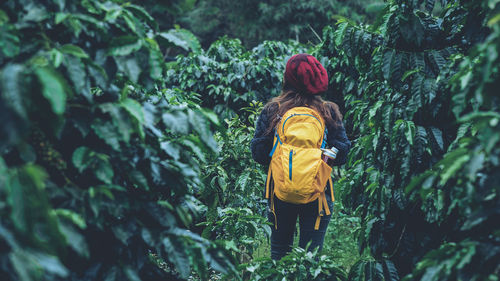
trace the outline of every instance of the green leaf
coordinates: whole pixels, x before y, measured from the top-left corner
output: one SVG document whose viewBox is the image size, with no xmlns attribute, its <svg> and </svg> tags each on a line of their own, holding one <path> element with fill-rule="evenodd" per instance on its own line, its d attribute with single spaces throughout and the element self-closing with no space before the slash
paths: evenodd
<svg viewBox="0 0 500 281">
<path fill-rule="evenodd" d="M 170 141 L 166 142 L 162 142 L 160 145 L 163 150 L 170 156 L 175 160 L 178 161 L 180 158 L 181 147 L 175 143 L 174 143 Z"/>
<path fill-rule="evenodd" d="M 120 140 L 124 141 L 124 142 L 128 143 L 130 139 L 130 136 L 133 132 L 134 128 L 129 115 L 126 110 L 123 110 L 123 107 L 118 104 L 108 103 L 104 103 L 99 106 L 103 113 L 108 113 L 111 117 L 112 124 L 114 125 L 116 131 L 120 134 L 121 138 Z M 132 103 L 128 104 L 131 105 Z"/>
<path fill-rule="evenodd" d="M 125 35 L 127 36 L 121 36 L 116 38 L 111 42 L 111 46 L 112 46 L 109 51 L 110 54 L 114 56 L 125 56 L 130 54 L 138 50 L 142 47 L 143 41 L 138 38 L 135 36 L 129 35 Z"/>
<path fill-rule="evenodd" d="M 440 181 L 440 185 L 444 185 L 451 177 L 455 176 L 458 171 L 470 160 L 470 156 L 467 154 L 459 154 L 458 150 L 453 152 L 452 152 L 449 157 L 451 158 L 446 157 L 443 160 L 442 165 L 443 169 L 441 174 L 440 175 L 441 180 Z"/>
<path fill-rule="evenodd" d="M 146 43 L 148 43 L 150 47 L 149 50 L 149 64 L 150 74 L 151 78 L 156 79 L 161 79 L 163 74 L 163 70 L 164 60 L 160 49 L 157 42 L 155 40 L 151 39 L 147 38 L 149 39 L 146 39 Z"/>
<path fill-rule="evenodd" d="M 213 137 L 212 132 L 203 115 L 198 112 L 196 112 L 192 110 L 188 111 L 188 116 L 189 122 L 194 129 L 199 135 L 204 144 L 208 147 L 213 151 L 217 151 L 218 150 L 218 146 L 214 138 Z"/>
<path fill-rule="evenodd" d="M 189 124 L 188 118 L 185 112 L 179 110 L 175 110 L 175 111 L 165 113 L 162 115 L 163 123 L 175 133 L 186 134 L 188 134 L 190 129 Z"/>
<path fill-rule="evenodd" d="M 176 29 L 172 29 L 167 32 L 163 32 L 159 33 L 160 38 L 162 38 L 174 45 L 182 48 L 187 51 L 191 51 L 194 53 L 199 54 L 202 50 L 199 42 L 195 35 L 189 31 L 185 29 L 178 28 Z"/>
<path fill-rule="evenodd" d="M 429 13 L 431 13 L 433 9 L 435 4 L 435 0 L 426 0 L 425 2 L 425 6 Z"/>
<path fill-rule="evenodd" d="M 399 275 L 397 270 L 393 262 L 389 260 L 384 260 L 382 261 L 381 261 L 384 271 L 384 281 L 399 281 Z"/>
<path fill-rule="evenodd" d="M 167 256 L 168 260 L 172 262 L 177 270 L 180 274 L 181 278 L 185 278 L 186 279 L 189 275 L 191 270 L 190 265 L 189 258 L 185 251 L 185 245 L 179 239 L 175 239 L 167 237 L 163 239 L 163 245 L 165 250 L 168 255 Z"/>
<path fill-rule="evenodd" d="M 25 69 L 22 65 L 14 64 L 10 64 L 4 67 L 0 73 L 0 86 L 2 90 L 1 97 L 2 102 L 5 102 L 7 106 L 13 109 L 17 114 L 23 118 L 27 118 L 27 112 L 24 105 L 23 92 L 24 94 L 23 88 L 27 85 L 23 85 L 23 72 Z"/>
<path fill-rule="evenodd" d="M 106 122 L 100 119 L 98 119 L 93 122 L 91 126 L 94 131 L 99 138 L 100 138 L 114 149 L 119 152 L 120 146 L 120 136 L 117 132 L 117 130 L 115 126 L 110 122 Z"/>
<path fill-rule="evenodd" d="M 55 19 L 55 23 L 56 25 L 62 22 L 68 18 L 69 18 L 71 14 L 67 13 L 63 13 L 59 12 L 57 14 L 56 12 Z"/>
<path fill-rule="evenodd" d="M 61 263 L 58 257 L 51 255 L 46 254 L 44 253 L 34 252 L 30 254 L 33 259 L 32 262 L 34 262 L 39 266 L 45 271 L 64 278 L 68 276 L 69 272 L 67 268 Z"/>
<path fill-rule="evenodd" d="M 217 115 L 212 111 L 208 109 L 204 108 L 200 108 L 200 112 L 209 120 L 215 125 L 218 126 L 220 125 L 219 119 Z"/>
<path fill-rule="evenodd" d="M 62 218 L 65 218 L 72 222 L 76 225 L 81 229 L 86 229 L 87 225 L 83 216 L 71 210 L 65 209 L 55 209 L 54 212 L 56 215 Z"/>
<path fill-rule="evenodd" d="M 349 23 L 345 22 L 338 25 L 337 29 L 334 33 L 335 41 L 335 45 L 338 46 L 343 42 L 344 37 L 348 24 Z"/>
<path fill-rule="evenodd" d="M 391 71 L 394 59 L 395 59 L 396 55 L 396 54 L 395 50 L 391 49 L 393 50 L 386 51 L 384 54 L 383 60 L 382 71 L 384 78 L 384 79 L 389 80 L 391 76 Z"/>
<path fill-rule="evenodd" d="M 67 244 L 77 253 L 82 256 L 88 258 L 89 256 L 89 251 L 88 246 L 85 239 L 83 235 L 77 232 L 71 225 L 63 223 L 59 223 L 59 229 L 66 239 Z"/>
<path fill-rule="evenodd" d="M 78 170 L 80 173 L 86 169 L 92 164 L 95 153 L 88 148 L 86 147 L 79 147 L 73 152 L 72 161 L 74 165 Z"/>
<path fill-rule="evenodd" d="M 115 60 L 117 64 L 119 71 L 125 73 L 132 82 L 137 83 L 140 75 L 142 71 L 142 69 L 139 65 L 139 64 L 136 58 L 132 57 L 115 57 Z"/>
<path fill-rule="evenodd" d="M 364 268 L 366 261 L 362 260 L 360 260 L 354 264 L 349 271 L 348 280 L 366 280 L 368 279 L 365 279 Z"/>
<path fill-rule="evenodd" d="M 148 180 L 147 179 L 142 172 L 138 171 L 139 170 L 135 170 L 131 172 L 128 175 L 134 184 L 145 190 L 149 190 Z"/>
<path fill-rule="evenodd" d="M 81 58 L 89 58 L 88 54 L 82 49 L 76 45 L 66 44 L 59 48 L 59 51 L 63 53 L 68 54 Z"/>
<path fill-rule="evenodd" d="M 416 132 L 416 128 L 414 123 L 410 121 L 406 121 L 405 123 L 406 127 L 405 134 L 406 138 L 410 145 L 413 145 L 414 141 L 414 139 Z"/>
<path fill-rule="evenodd" d="M 84 65 L 80 59 L 81 58 L 75 57 L 70 56 L 65 58 L 64 63 L 70 78 L 73 83 L 75 91 L 79 94 L 83 94 L 86 96 L 90 96 L 89 87 L 90 89 L 87 79 L 87 77 Z"/>
<path fill-rule="evenodd" d="M 100 158 L 95 169 L 95 173 L 97 178 L 103 181 L 104 183 L 111 184 L 113 179 L 114 173 L 113 169 L 108 159 L 107 158 L 100 157 Z"/>
<path fill-rule="evenodd" d="M 35 72 L 42 86 L 42 91 L 43 95 L 50 103 L 52 107 L 53 112 L 59 115 L 63 114 L 65 110 L 66 101 L 67 97 L 64 85 L 65 83 L 63 79 L 58 73 L 53 70 L 49 68 L 36 68 Z"/>
<path fill-rule="evenodd" d="M 497 14 L 489 19 L 488 22 L 488 26 L 491 27 L 492 27 L 499 22 L 500 22 L 500 13 Z"/>
<path fill-rule="evenodd" d="M 145 120 L 144 113 L 143 109 L 140 103 L 135 100 L 128 98 L 127 98 L 121 102 L 121 104 L 130 114 L 132 116 L 140 123 L 138 124 L 144 124 Z"/>
<path fill-rule="evenodd" d="M 4 56 L 8 58 L 12 58 L 18 55 L 20 51 L 20 40 L 18 36 L 10 32 L 10 29 L 8 25 L 6 25 L 2 26 L 0 23 L 0 49 Z"/>
<path fill-rule="evenodd" d="M 403 82 L 409 77 L 413 74 L 417 73 L 421 70 L 419 69 L 411 69 L 413 70 L 409 70 L 405 71 L 405 72 L 402 77 L 401 80 Z"/>
<path fill-rule="evenodd" d="M 439 71 L 442 71 L 444 66 L 445 66 L 447 62 L 445 58 L 442 56 L 440 52 L 433 50 L 431 53 L 435 63 L 438 68 Z"/>
<path fill-rule="evenodd" d="M 130 5 L 126 6 L 126 9 L 130 11 L 138 17 L 142 19 L 147 22 L 149 26 L 150 26 L 154 29 L 157 29 L 158 27 L 157 20 L 155 20 L 143 7 L 136 5 L 132 4 L 128 4 Z"/>
</svg>

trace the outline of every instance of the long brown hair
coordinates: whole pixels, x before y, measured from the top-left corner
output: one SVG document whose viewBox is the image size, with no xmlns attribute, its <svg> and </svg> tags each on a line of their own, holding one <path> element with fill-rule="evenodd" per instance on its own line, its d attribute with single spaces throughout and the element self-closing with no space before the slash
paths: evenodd
<svg viewBox="0 0 500 281">
<path fill-rule="evenodd" d="M 272 110 L 271 115 L 271 120 L 265 133 L 266 135 L 271 134 L 285 112 L 292 108 L 302 106 L 308 107 L 314 109 L 322 116 L 326 123 L 327 127 L 336 129 L 342 125 L 342 117 L 337 104 L 329 101 L 325 101 L 318 95 L 302 94 L 292 90 L 286 90 L 285 88 L 279 96 L 273 98 L 265 105 L 264 110 Z"/>
</svg>

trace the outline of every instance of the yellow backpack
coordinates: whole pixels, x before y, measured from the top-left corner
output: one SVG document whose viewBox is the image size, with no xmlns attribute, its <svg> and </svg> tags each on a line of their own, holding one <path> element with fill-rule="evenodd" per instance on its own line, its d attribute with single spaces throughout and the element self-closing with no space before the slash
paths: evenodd
<svg viewBox="0 0 500 281">
<path fill-rule="evenodd" d="M 271 198 L 271 210 L 275 217 L 275 228 L 277 228 L 276 214 L 274 208 L 274 195 L 282 201 L 298 204 L 303 204 L 318 200 L 318 215 L 315 225 L 315 230 L 319 229 L 321 216 L 330 214 L 325 194 L 326 184 L 329 180 L 332 199 L 334 201 L 333 186 L 331 176 L 332 168 L 322 160 L 322 152 L 320 148 L 326 147 L 326 138 L 327 132 L 323 118 L 313 109 L 306 107 L 295 107 L 286 112 L 275 129 L 274 144 L 270 154 L 271 160 L 266 185 L 266 198 Z"/>
</svg>

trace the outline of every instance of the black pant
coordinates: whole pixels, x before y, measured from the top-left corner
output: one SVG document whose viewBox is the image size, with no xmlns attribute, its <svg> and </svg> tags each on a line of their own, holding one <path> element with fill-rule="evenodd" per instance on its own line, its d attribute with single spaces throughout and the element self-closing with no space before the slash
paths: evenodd
<svg viewBox="0 0 500 281">
<path fill-rule="evenodd" d="M 311 240 L 310 251 L 319 246 L 319 251 L 321 251 L 323 244 L 325 235 L 331 216 L 332 215 L 322 215 L 318 231 L 314 227 L 318 214 L 318 199 L 308 204 L 298 204 L 288 203 L 280 200 L 274 195 L 274 205 L 277 225 L 277 229 L 274 227 L 275 219 L 273 214 L 269 210 L 268 219 L 273 224 L 271 238 L 271 257 L 274 261 L 280 259 L 291 251 L 297 218 L 299 216 L 299 225 L 300 229 L 299 238 L 299 247 L 304 248 Z M 329 187 L 326 192 L 326 197 L 329 209 L 333 212 L 333 204 L 330 193 Z"/>
</svg>

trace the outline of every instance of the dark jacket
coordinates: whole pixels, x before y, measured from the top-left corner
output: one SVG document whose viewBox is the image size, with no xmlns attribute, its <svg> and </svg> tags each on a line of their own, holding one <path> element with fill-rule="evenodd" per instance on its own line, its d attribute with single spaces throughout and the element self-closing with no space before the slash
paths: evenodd
<svg viewBox="0 0 500 281">
<path fill-rule="evenodd" d="M 253 159 L 260 164 L 267 165 L 270 163 L 271 159 L 269 155 L 273 145 L 273 133 L 266 135 L 265 133 L 271 120 L 271 116 L 277 112 L 277 106 L 267 106 L 262 111 L 257 121 L 255 133 L 251 143 L 251 150 Z M 338 149 L 337 157 L 334 162 L 334 165 L 341 165 L 345 163 L 351 146 L 351 142 L 348 139 L 345 132 L 345 128 L 342 126 L 336 129 L 327 125 L 328 134 L 327 132 L 327 147 L 329 148 L 333 146 Z M 333 111 L 331 115 L 334 115 Z"/>
</svg>

